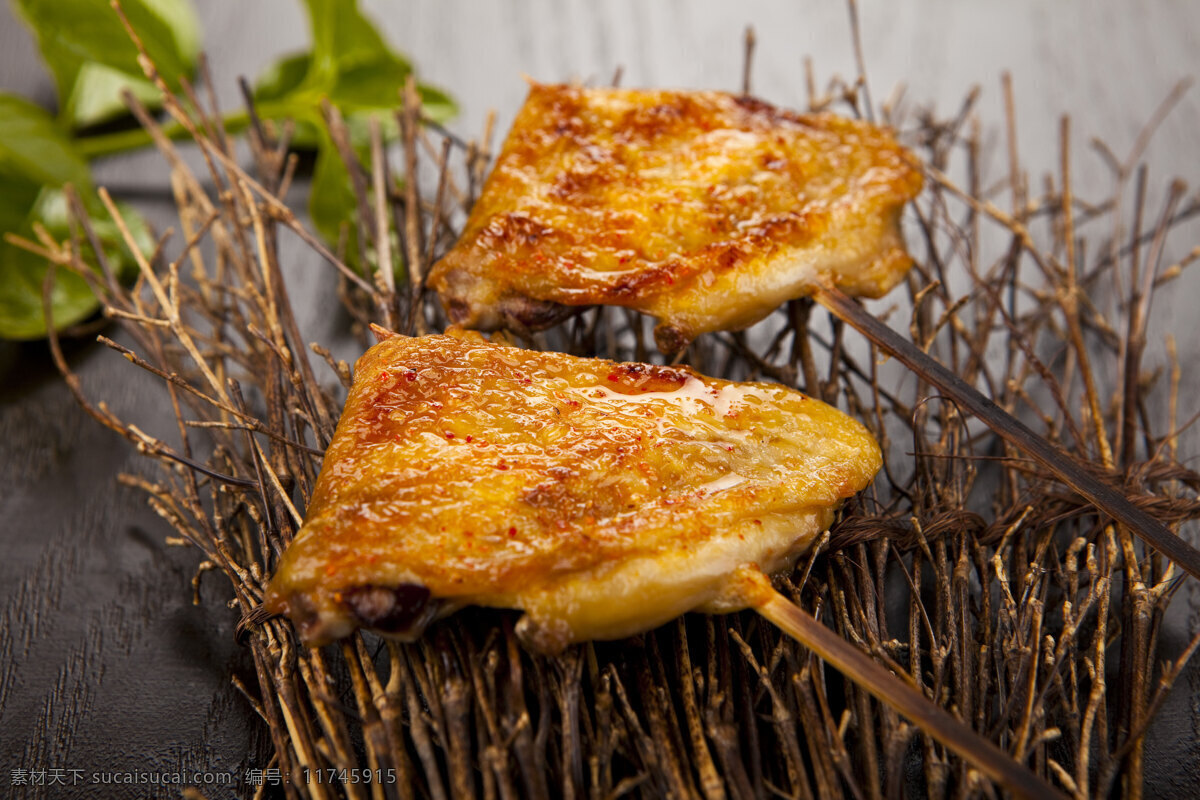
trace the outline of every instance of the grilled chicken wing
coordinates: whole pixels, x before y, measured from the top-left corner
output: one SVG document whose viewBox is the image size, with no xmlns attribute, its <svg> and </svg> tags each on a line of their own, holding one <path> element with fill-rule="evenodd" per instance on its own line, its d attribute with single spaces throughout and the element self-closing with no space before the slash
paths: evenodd
<svg viewBox="0 0 1200 800">
<path fill-rule="evenodd" d="M 531 647 L 551 653 L 577 640 L 617 638 L 654 627 L 688 610 L 729 611 L 745 605 L 730 578 L 739 565 L 756 564 L 768 573 L 787 567 L 831 521 L 841 501 L 866 487 L 881 464 L 878 445 L 862 426 L 830 406 L 778 385 L 730 382 L 702 377 L 686 368 L 615 362 L 524 350 L 488 342 L 477 334 L 452 331 L 449 335 L 387 338 L 360 358 L 347 404 L 325 458 L 304 526 L 288 549 L 270 585 L 267 610 L 290 615 L 307 643 L 323 643 L 361 626 L 396 635 L 416 636 L 430 619 L 468 604 L 524 609 L 518 632 Z"/>
<path fill-rule="evenodd" d="M 902 207 L 919 192 L 922 180 L 913 158 L 882 128 L 828 114 L 797 115 L 750 98 L 714 92 L 647 91 L 535 85 L 516 120 L 458 244 L 433 268 L 429 277 L 453 323 L 481 329 L 546 327 L 591 304 L 623 305 L 658 317 L 657 339 L 664 352 L 676 351 L 701 332 L 744 327 L 765 317 L 783 301 L 807 294 L 819 283 L 830 281 L 852 294 L 878 298 L 896 284 L 911 265 L 897 225 Z"/>
</svg>

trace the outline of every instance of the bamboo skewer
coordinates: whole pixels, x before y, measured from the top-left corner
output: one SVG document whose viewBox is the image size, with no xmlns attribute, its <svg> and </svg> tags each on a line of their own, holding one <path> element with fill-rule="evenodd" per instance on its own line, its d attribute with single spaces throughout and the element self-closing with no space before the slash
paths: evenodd
<svg viewBox="0 0 1200 800">
<path fill-rule="evenodd" d="M 755 569 L 745 568 L 736 577 L 745 583 L 744 590 L 756 611 L 786 634 L 799 642 L 852 681 L 914 723 L 925 733 L 972 764 L 988 777 L 1023 798 L 1066 798 L 1031 771 L 913 687 L 882 666 L 861 650 L 835 633 L 774 589 L 764 574 Z"/>
<path fill-rule="evenodd" d="M 1156 549 L 1195 578 L 1200 579 L 1200 552 L 1152 516 L 1133 505 L 1127 497 L 1101 481 L 1064 450 L 1034 432 L 983 395 L 947 368 L 872 316 L 839 289 L 826 287 L 815 291 L 813 298 L 837 317 L 853 327 L 902 363 L 937 386 L 950 398 L 981 420 L 1005 440 L 1037 461 L 1105 513 L 1127 526 L 1146 543 Z"/>
</svg>

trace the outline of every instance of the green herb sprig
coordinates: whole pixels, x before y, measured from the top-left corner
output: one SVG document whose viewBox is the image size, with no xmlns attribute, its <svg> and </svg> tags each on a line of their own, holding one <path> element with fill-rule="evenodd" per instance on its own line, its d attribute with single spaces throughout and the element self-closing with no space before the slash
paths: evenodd
<svg viewBox="0 0 1200 800">
<path fill-rule="evenodd" d="M 40 231 L 59 241 L 71 234 L 63 186 L 73 185 L 83 199 L 113 272 L 123 278 L 136 266 L 95 192 L 89 162 L 152 144 L 146 131 L 118 124 L 128 113 L 123 98 L 127 91 L 149 108 L 158 108 L 158 91 L 143 75 L 132 40 L 107 0 L 13 0 L 15 8 L 30 28 L 57 89 L 59 108 L 57 116 L 16 95 L 0 92 L 0 339 L 37 339 L 47 334 L 43 305 L 43 284 L 48 266 L 46 260 L 14 243 L 16 239 L 37 240 Z M 317 230 L 330 242 L 336 242 L 343 227 L 354 232 L 355 197 L 346 168 L 326 130 L 320 109 L 326 101 L 346 118 L 353 148 L 365 157 L 370 116 L 381 116 L 388 139 L 399 135 L 391 113 L 400 103 L 400 93 L 413 70 L 411 62 L 392 49 L 355 2 L 303 0 L 312 33 L 312 49 L 280 58 L 259 77 L 254 92 L 256 111 L 261 119 L 296 122 L 293 148 L 316 151 L 309 211 Z M 201 46 L 199 25 L 190 0 L 121 0 L 121 9 L 146 46 L 149 55 L 171 87 L 195 75 Z M 59 270 L 50 297 L 55 327 L 62 330 L 87 319 L 100 306 L 82 276 Z M 452 99 L 438 89 L 417 84 L 426 118 L 443 123 L 458 111 Z M 146 252 L 155 249 L 149 226 L 136 212 L 123 206 L 121 212 Z M 234 111 L 223 118 L 226 131 L 237 134 L 251 123 L 247 111 Z M 184 128 L 172 123 L 163 128 L 171 138 L 190 139 Z M 347 258 L 354 264 L 353 246 Z"/>
</svg>

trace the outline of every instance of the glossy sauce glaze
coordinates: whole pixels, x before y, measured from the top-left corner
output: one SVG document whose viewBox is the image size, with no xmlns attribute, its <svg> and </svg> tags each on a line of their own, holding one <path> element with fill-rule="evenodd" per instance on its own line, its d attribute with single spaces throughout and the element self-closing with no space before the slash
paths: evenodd
<svg viewBox="0 0 1200 800">
<path fill-rule="evenodd" d="M 501 606 L 530 609 L 538 592 L 546 609 L 560 602 L 545 595 L 548 586 L 568 597 L 572 582 L 601 581 L 621 563 L 661 561 L 702 550 L 723 537 L 734 538 L 740 561 L 778 560 L 793 548 L 795 535 L 774 534 L 767 551 L 747 538 L 765 524 L 787 529 L 789 514 L 829 516 L 836 505 L 868 484 L 881 462 L 877 445 L 861 425 L 825 404 L 778 386 L 758 383 L 736 384 L 702 377 L 686 368 L 617 363 L 513 348 L 487 342 L 477 334 L 455 333 L 421 338 L 391 337 L 372 348 L 358 361 L 354 384 L 323 466 L 303 527 L 290 546 L 271 584 L 268 608 L 291 615 L 308 641 L 327 641 L 361 624 L 398 633 L 418 628 L 428 618 L 426 600 Z M 709 586 L 688 608 L 713 600 L 719 586 Z M 569 641 L 596 632 L 571 631 Z"/>
<path fill-rule="evenodd" d="M 883 128 L 829 114 L 796 115 L 752 98 L 719 93 L 594 89 L 534 84 L 456 247 L 434 267 L 430 277 L 453 321 L 486 330 L 516 323 L 532 329 L 552 324 L 582 305 L 613 304 L 639 309 L 660 318 L 659 344 L 670 349 L 703 331 L 744 326 L 828 279 L 853 294 L 877 297 L 889 290 L 911 265 L 897 229 L 900 210 L 921 188 L 921 176 L 915 161 Z"/>
</svg>

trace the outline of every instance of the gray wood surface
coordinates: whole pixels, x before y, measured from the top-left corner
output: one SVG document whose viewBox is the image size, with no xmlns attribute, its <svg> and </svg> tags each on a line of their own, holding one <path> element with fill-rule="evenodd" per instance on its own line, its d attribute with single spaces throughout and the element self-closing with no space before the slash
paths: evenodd
<svg viewBox="0 0 1200 800">
<path fill-rule="evenodd" d="M 189 580 L 199 557 L 163 542 L 170 532 L 115 475 L 142 466 L 121 440 L 92 423 L 71 401 L 40 344 L 0 345 L 0 796 L 175 797 L 178 790 L 147 787 L 92 792 L 10 787 L 11 769 L 50 769 L 232 772 L 240 777 L 261 755 L 262 741 L 229 676 L 247 673 L 246 659 L 233 642 L 234 613 L 225 609 L 223 578 L 202 582 L 203 604 L 192 606 Z M 1021 155 L 1034 180 L 1057 167 L 1059 114 L 1072 114 L 1077 190 L 1084 197 L 1106 191 L 1110 177 L 1087 143 L 1097 135 L 1123 154 L 1177 81 L 1200 74 L 1200 2 L 985 2 L 863 0 L 860 9 L 866 65 L 874 98 L 883 99 L 904 80 L 906 101 L 952 113 L 975 83 L 984 89 L 978 110 L 993 151 L 986 162 L 994 178 L 1002 172 L 1000 74 L 1010 70 L 1016 93 Z M 739 88 L 743 29 L 752 23 L 758 42 L 753 76 L 754 92 L 781 105 L 804 104 L 804 57 L 812 57 L 820 86 L 834 73 L 855 74 L 846 6 L 839 2 L 722 2 L 718 0 L 523 0 L 511 2 L 424 1 L 367 3 L 395 45 L 413 58 L 424 78 L 450 91 L 463 108 L 452 128 L 475 136 L 488 109 L 495 109 L 503 132 L 526 93 L 522 75 L 545 81 L 577 79 L 606 83 L 620 66 L 624 85 Z M 275 56 L 304 46 L 308 32 L 294 0 L 198 3 L 218 93 L 226 107 L 237 105 L 236 77 L 257 75 Z M 1191 669 L 1163 710 L 1148 751 L 1151 796 L 1195 796 L 1200 791 L 1199 672 Z M 68 353 L 91 395 L 105 398 L 119 414 L 163 428 L 167 412 L 159 389 L 106 349 L 79 342 Z M 1188 93 L 1158 133 L 1146 155 L 1153 166 L 1151 197 L 1175 174 L 1200 185 L 1200 86 Z M 1174 330 L 1184 365 L 1200 365 L 1200 340 L 1194 318 L 1200 298 L 1200 274 L 1190 274 L 1156 301 L 1148 366 L 1165 363 L 1160 335 Z M 24 30 L 4 3 L 0 7 L 0 88 L 50 103 L 54 91 Z M 143 153 L 101 163 L 97 178 L 142 205 L 161 228 L 171 221 L 163 190 L 166 171 L 155 154 Z M 330 323 L 325 268 L 298 249 L 289 268 L 307 337 L 322 339 Z M 1167 652 L 1180 647 L 1200 612 L 1195 585 L 1184 588 L 1165 638 Z M 1200 370 L 1186 369 L 1182 394 L 1190 414 L 1200 393 Z M 1200 237 L 1176 237 L 1168 259 L 1184 254 Z M 1200 436 L 1193 430 L 1183 445 L 1185 455 L 1200 456 Z M 211 789 L 210 798 L 234 796 L 229 789 Z"/>
</svg>

